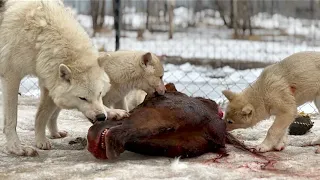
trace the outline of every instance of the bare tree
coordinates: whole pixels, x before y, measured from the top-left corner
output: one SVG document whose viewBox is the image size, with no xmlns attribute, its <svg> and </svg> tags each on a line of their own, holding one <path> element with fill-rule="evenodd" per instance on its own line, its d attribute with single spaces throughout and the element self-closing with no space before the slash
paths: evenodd
<svg viewBox="0 0 320 180">
<path fill-rule="evenodd" d="M 215 3 L 216 7 L 220 14 L 220 16 L 224 23 L 224 25 L 231 29 L 231 28 L 234 29 L 234 36 L 235 38 L 239 38 L 239 27 L 241 31 L 242 29 L 242 36 L 244 36 L 247 29 L 249 29 L 249 34 L 252 35 L 253 33 L 251 23 L 251 17 L 253 13 L 252 8 L 252 6 L 249 0 L 231 0 L 227 1 L 221 0 L 216 0 Z"/>
<path fill-rule="evenodd" d="M 234 37 L 237 38 L 238 38 L 238 25 L 237 21 L 238 13 L 237 0 L 233 0 L 232 8 L 233 10 L 233 24 L 232 24 L 234 31 Z"/>
<path fill-rule="evenodd" d="M 104 22 L 105 10 L 105 0 L 91 0 L 91 14 L 92 20 L 93 36 L 95 36 L 96 32 L 100 31 L 103 27 Z"/>
<path fill-rule="evenodd" d="M 240 5 L 239 10 L 241 7 L 242 15 L 242 23 L 243 37 L 245 34 L 245 32 L 248 28 L 249 30 L 249 35 L 253 35 L 251 23 L 252 7 L 248 1 L 249 0 L 242 0 Z"/>
<path fill-rule="evenodd" d="M 121 21 L 122 17 L 121 12 L 121 0 L 113 0 L 113 4 L 114 20 L 114 28 L 116 32 L 115 35 L 115 49 L 116 51 L 119 50 L 120 46 L 121 28 Z"/>
<path fill-rule="evenodd" d="M 201 0 L 197 0 L 195 1 L 194 2 L 194 12 L 192 13 L 196 14 L 197 12 L 201 12 L 201 11 L 203 8 L 203 1 Z M 199 22 L 200 22 L 204 21 L 202 20 L 202 16 L 200 16 Z"/>
<path fill-rule="evenodd" d="M 146 19 L 146 27 L 145 27 L 148 31 L 149 29 L 149 23 L 150 9 L 150 3 L 151 5 L 150 0 L 147 0 L 147 4 L 146 15 L 147 16 Z"/>
<path fill-rule="evenodd" d="M 168 7 L 169 17 L 169 39 L 172 39 L 173 38 L 174 28 L 174 12 L 175 4 L 175 0 L 167 0 Z"/>
<path fill-rule="evenodd" d="M 227 12 L 225 7 L 224 6 L 224 1 L 220 0 L 218 0 L 214 1 L 214 2 L 216 6 L 218 11 L 219 11 L 221 19 L 223 20 L 225 26 L 229 27 L 227 28 L 232 28 L 233 20 L 234 16 L 233 11 L 233 0 L 230 0 L 230 11 L 229 15 L 226 15 Z M 227 21 L 226 17 L 229 17 L 229 21 Z"/>
</svg>

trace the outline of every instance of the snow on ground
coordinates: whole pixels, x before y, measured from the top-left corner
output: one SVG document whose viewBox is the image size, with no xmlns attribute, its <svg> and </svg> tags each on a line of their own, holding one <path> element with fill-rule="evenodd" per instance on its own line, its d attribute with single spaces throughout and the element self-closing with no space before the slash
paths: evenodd
<svg viewBox="0 0 320 180">
<path fill-rule="evenodd" d="M 297 19 L 292 17 L 286 17 L 282 15 L 278 14 L 271 15 L 267 13 L 258 13 L 258 14 L 252 17 L 252 25 L 255 26 L 268 29 L 281 29 L 283 30 L 290 35 L 302 35 L 313 38 L 319 38 L 320 36 L 320 21 L 318 20 L 301 19 Z"/>
<path fill-rule="evenodd" d="M 236 61 L 248 61 L 271 62 L 278 61 L 296 52 L 303 51 L 316 51 L 320 50 L 320 47 L 310 46 L 306 42 L 299 44 L 295 44 L 288 42 L 272 42 L 239 40 L 227 39 L 223 39 L 217 36 L 217 34 L 211 33 L 192 33 L 178 32 L 174 34 L 174 39 L 171 40 L 167 40 L 167 34 L 153 33 L 152 38 L 141 41 L 137 41 L 136 37 L 136 33 L 128 33 L 120 39 L 121 50 L 133 50 L 131 49 L 150 51 L 158 55 L 173 56 L 180 56 L 183 58 L 197 58 Z M 115 39 L 113 33 L 100 37 L 94 37 L 93 40 L 98 47 L 104 47 L 105 50 L 110 51 L 114 51 L 115 45 L 114 46 Z"/>
<path fill-rule="evenodd" d="M 69 131 L 68 138 L 51 140 L 54 146 L 52 150 L 39 150 L 39 157 L 18 157 L 6 154 L 5 145 L 5 137 L 1 132 L 0 137 L 0 179 L 5 180 L 25 179 L 29 180 L 33 179 L 37 180 L 50 179 L 60 180 L 65 179 L 92 179 L 99 180 L 106 179 L 110 180 L 117 179 L 176 179 L 180 180 L 195 179 L 224 179 L 228 180 L 253 179 L 312 179 L 320 179 L 320 166 L 319 168 L 320 155 L 314 153 L 317 147 L 299 147 L 302 145 L 310 143 L 312 139 L 320 135 L 320 120 L 315 121 L 314 126 L 308 134 L 301 136 L 289 136 L 290 144 L 283 152 L 273 152 L 265 153 L 269 158 L 275 160 L 274 164 L 269 166 L 265 169 L 260 168 L 268 161 L 256 157 L 251 154 L 238 149 L 230 145 L 226 146 L 231 156 L 226 157 L 215 162 L 209 162 L 218 155 L 214 153 L 208 153 L 196 158 L 184 159 L 180 160 L 172 158 L 146 156 L 125 151 L 118 160 L 112 161 L 105 160 L 105 161 L 95 159 L 86 149 L 81 149 L 81 146 L 72 146 L 67 143 L 78 137 L 86 137 L 87 131 L 91 124 L 77 111 L 62 111 L 58 121 L 60 129 Z M 17 131 L 23 143 L 32 146 L 34 145 L 34 118 L 36 111 L 37 100 L 26 98 L 19 98 L 19 111 Z M 264 138 L 268 128 L 271 124 L 273 120 L 266 120 L 254 127 L 255 128 L 234 130 L 233 134 L 250 146 L 260 143 Z M 3 121 L 1 115 L 0 120 Z"/>
</svg>

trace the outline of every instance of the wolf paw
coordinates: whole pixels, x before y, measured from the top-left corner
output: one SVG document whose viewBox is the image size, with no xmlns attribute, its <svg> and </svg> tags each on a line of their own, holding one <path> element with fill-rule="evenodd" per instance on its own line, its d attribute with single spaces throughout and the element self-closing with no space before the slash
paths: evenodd
<svg viewBox="0 0 320 180">
<path fill-rule="evenodd" d="M 255 147 L 255 150 L 258 152 L 267 152 L 272 150 L 272 146 L 268 144 L 264 143 L 261 144 Z"/>
<path fill-rule="evenodd" d="M 122 119 L 126 117 L 129 117 L 129 113 L 127 111 L 120 109 L 110 109 L 107 113 L 108 117 L 106 118 L 111 119 L 119 120 Z"/>
<path fill-rule="evenodd" d="M 65 131 L 58 131 L 60 132 L 51 133 L 51 134 L 50 138 L 53 139 L 57 139 L 66 137 L 68 133 Z"/>
<path fill-rule="evenodd" d="M 7 151 L 12 154 L 14 154 L 20 156 L 37 156 L 38 154 L 38 153 L 34 148 L 26 146 L 23 146 L 19 143 L 21 142 L 11 142 L 13 143 L 8 143 L 7 146 Z"/>
<path fill-rule="evenodd" d="M 276 151 L 280 151 L 284 150 L 284 149 L 288 142 L 287 135 L 285 135 L 280 141 L 277 145 L 274 146 L 274 148 Z"/>
<path fill-rule="evenodd" d="M 284 150 L 284 149 L 286 145 L 287 144 L 283 141 L 279 143 L 273 148 L 277 151 L 280 151 Z"/>
<path fill-rule="evenodd" d="M 36 144 L 37 148 L 44 150 L 48 150 L 51 149 L 51 145 L 50 141 L 46 138 L 42 139 L 36 140 Z"/>
</svg>

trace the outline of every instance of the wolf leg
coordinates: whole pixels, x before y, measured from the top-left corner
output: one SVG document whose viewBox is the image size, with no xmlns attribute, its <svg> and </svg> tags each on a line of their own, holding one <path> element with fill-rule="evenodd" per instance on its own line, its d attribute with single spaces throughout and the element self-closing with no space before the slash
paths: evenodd
<svg viewBox="0 0 320 180">
<path fill-rule="evenodd" d="M 127 102 L 125 97 L 123 98 L 119 101 L 114 104 L 114 108 L 117 109 L 122 109 L 128 111 L 128 107 Z"/>
<path fill-rule="evenodd" d="M 107 113 L 107 119 L 113 119 L 118 120 L 122 119 L 126 117 L 129 117 L 129 113 L 126 111 L 122 109 L 111 109 L 105 106 L 105 109 Z"/>
<path fill-rule="evenodd" d="M 278 143 L 274 148 L 275 150 L 280 151 L 284 149 L 288 142 L 288 128 L 287 130 L 286 128 L 285 133 Z"/>
<path fill-rule="evenodd" d="M 49 95 L 49 91 L 44 87 L 40 87 L 41 89 L 41 93 L 40 102 L 36 116 L 35 126 L 36 146 L 41 149 L 48 150 L 46 149 L 51 149 L 51 145 L 50 141 L 46 137 L 46 126 L 50 117 L 52 117 L 52 116 L 57 108 L 52 99 Z"/>
<path fill-rule="evenodd" d="M 4 126 L 3 131 L 5 135 L 7 143 L 7 149 L 10 153 L 22 156 L 33 156 L 37 155 L 37 151 L 33 147 L 23 146 L 20 141 L 16 131 L 17 121 L 18 96 L 19 87 L 21 79 L 20 77 L 15 74 L 11 74 L 13 75 L 5 75 L 7 76 L 1 78 L 2 83 L 3 97 L 3 104 L 4 122 Z"/>
<path fill-rule="evenodd" d="M 274 149 L 278 150 L 282 150 L 285 146 L 286 134 L 288 128 L 293 121 L 296 114 L 296 108 L 294 107 L 290 107 L 292 108 L 289 108 L 285 111 L 281 111 L 277 113 L 275 121 L 269 129 L 266 137 L 262 143 L 256 147 L 256 150 L 260 152 L 265 152 L 270 151 Z"/>
<path fill-rule="evenodd" d="M 57 107 L 56 109 L 50 118 L 47 124 L 47 126 L 49 130 L 50 134 L 50 138 L 53 139 L 62 138 L 67 136 L 67 132 L 65 131 L 59 131 L 58 128 L 57 123 L 57 119 L 61 110 L 61 109 Z"/>
<path fill-rule="evenodd" d="M 103 103 L 105 107 L 105 110 L 107 114 L 107 119 L 114 119 L 119 120 L 125 117 L 128 117 L 129 115 L 129 114 L 126 110 L 120 109 L 113 109 L 109 108 L 111 106 L 109 105 L 115 106 L 116 104 L 110 104 L 106 95 L 104 98 L 103 96 Z M 118 105 L 120 104 L 117 104 L 117 106 Z M 114 108 L 116 107 L 112 107 Z"/>
</svg>

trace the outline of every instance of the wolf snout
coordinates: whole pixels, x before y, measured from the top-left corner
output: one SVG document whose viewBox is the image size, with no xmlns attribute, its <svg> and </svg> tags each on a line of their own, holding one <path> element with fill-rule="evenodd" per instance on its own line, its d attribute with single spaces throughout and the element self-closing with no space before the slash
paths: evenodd
<svg viewBox="0 0 320 180">
<path fill-rule="evenodd" d="M 163 86 L 159 86 L 161 87 L 156 88 L 156 92 L 160 95 L 164 95 L 166 90 L 166 88 L 163 84 Z"/>
<path fill-rule="evenodd" d="M 96 115 L 96 120 L 99 121 L 104 121 L 106 118 L 105 114 L 101 113 L 103 114 L 100 114 Z"/>
</svg>

